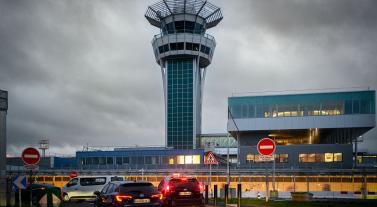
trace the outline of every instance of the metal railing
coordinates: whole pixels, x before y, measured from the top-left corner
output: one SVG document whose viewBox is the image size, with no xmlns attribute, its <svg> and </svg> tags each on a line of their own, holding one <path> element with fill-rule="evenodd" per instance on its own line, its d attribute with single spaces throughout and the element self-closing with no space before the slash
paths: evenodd
<svg viewBox="0 0 377 207">
<path fill-rule="evenodd" d="M 178 33 L 166 34 L 161 33 L 154 35 L 154 38 L 152 39 L 152 43 L 153 42 L 158 39 L 163 37 L 164 36 L 171 36 L 175 35 L 176 36 L 188 34 L 189 35 L 199 36 L 200 38 L 204 38 L 209 39 L 209 40 L 214 42 L 216 45 L 216 42 L 214 36 L 211 35 L 206 33 L 202 34 L 188 33 Z"/>
<path fill-rule="evenodd" d="M 38 174 L 58 174 L 60 173 L 67 174 L 73 170 L 78 172 L 83 175 L 96 174 L 122 174 L 126 173 L 130 175 L 139 175 L 143 171 L 144 175 L 161 175 L 168 174 L 172 172 L 200 175 L 208 175 L 208 167 L 192 166 L 191 167 L 185 166 L 172 166 L 168 168 L 162 166 L 158 167 L 148 168 L 145 166 L 128 166 L 128 168 L 124 166 L 120 168 L 106 168 L 110 166 L 103 166 L 96 168 L 83 167 L 79 168 L 71 166 L 68 166 L 57 169 L 45 168 L 39 168 Z M 281 176 L 286 175 L 356 175 L 377 175 L 377 168 L 368 168 L 346 169 L 306 169 L 292 168 L 290 169 L 276 169 L 276 173 Z M 258 175 L 262 176 L 267 175 L 272 175 L 272 170 L 269 168 L 257 168 L 259 169 L 248 168 L 242 169 L 232 166 L 230 169 L 230 175 L 233 176 Z M 226 176 L 227 172 L 226 166 L 213 166 L 212 173 L 213 175 Z M 21 174 L 28 171 L 21 168 L 16 169 L 16 168 L 11 169 L 7 168 L 7 174 Z"/>
</svg>

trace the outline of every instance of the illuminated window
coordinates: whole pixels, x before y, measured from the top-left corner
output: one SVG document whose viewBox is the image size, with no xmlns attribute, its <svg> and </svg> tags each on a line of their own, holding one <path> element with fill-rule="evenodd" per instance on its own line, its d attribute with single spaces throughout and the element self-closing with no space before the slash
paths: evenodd
<svg viewBox="0 0 377 207">
<path fill-rule="evenodd" d="M 193 164 L 200 164 L 200 155 L 194 155 L 192 156 L 193 158 Z"/>
<path fill-rule="evenodd" d="M 278 162 L 288 162 L 288 154 L 279 154 L 279 158 Z"/>
<path fill-rule="evenodd" d="M 308 154 L 307 162 L 315 162 L 316 161 L 315 158 L 315 154 L 314 153 L 312 154 Z"/>
<path fill-rule="evenodd" d="M 181 155 L 178 155 L 177 158 L 177 164 L 185 164 L 185 156 Z"/>
<path fill-rule="evenodd" d="M 342 160 L 342 153 L 334 153 L 334 162 L 341 162 Z"/>
<path fill-rule="evenodd" d="M 299 162 L 306 162 L 307 158 L 307 154 L 299 154 Z"/>
<path fill-rule="evenodd" d="M 363 162 L 363 157 L 361 156 L 357 156 L 357 163 L 359 164 Z"/>
<path fill-rule="evenodd" d="M 193 164 L 193 159 L 191 155 L 186 155 L 185 158 L 185 162 L 184 160 L 185 164 Z"/>
<path fill-rule="evenodd" d="M 272 115 L 272 117 L 277 117 L 278 115 L 277 111 L 275 110 L 273 110 Z"/>
<path fill-rule="evenodd" d="M 315 162 L 315 154 L 313 153 L 309 154 L 299 154 L 299 162 Z"/>
<path fill-rule="evenodd" d="M 174 158 L 169 158 L 169 164 L 174 164 Z"/>
<path fill-rule="evenodd" d="M 322 152 L 322 154 L 315 154 L 315 161 L 318 162 L 324 162 L 325 160 L 325 156 Z"/>
<path fill-rule="evenodd" d="M 254 155 L 252 154 L 247 154 L 246 158 L 246 162 L 254 162 Z"/>
<path fill-rule="evenodd" d="M 285 111 L 281 113 L 283 113 L 283 116 L 288 117 L 286 116 L 291 116 L 291 112 L 289 111 Z"/>
<path fill-rule="evenodd" d="M 334 158 L 333 154 L 334 153 L 325 153 L 325 162 L 333 162 L 333 156 Z"/>
</svg>

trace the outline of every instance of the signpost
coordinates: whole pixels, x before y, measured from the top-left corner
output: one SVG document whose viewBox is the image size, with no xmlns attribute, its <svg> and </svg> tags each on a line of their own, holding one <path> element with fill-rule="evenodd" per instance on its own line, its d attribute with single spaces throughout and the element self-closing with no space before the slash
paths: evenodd
<svg viewBox="0 0 377 207">
<path fill-rule="evenodd" d="M 39 163 L 40 159 L 40 155 L 38 150 L 34 148 L 29 147 L 29 148 L 24 149 L 22 153 L 22 159 L 26 166 L 27 165 L 35 165 Z"/>
<path fill-rule="evenodd" d="M 276 146 L 274 141 L 272 139 L 268 138 L 264 138 L 260 140 L 257 145 L 257 149 L 259 153 L 260 154 L 265 156 L 269 156 L 273 154 L 275 151 Z"/>
<path fill-rule="evenodd" d="M 38 150 L 34 148 L 30 147 L 23 150 L 22 155 L 21 157 L 25 165 L 25 168 L 30 169 L 29 173 L 30 179 L 30 206 L 32 206 L 32 169 L 35 169 L 40 160 L 40 154 Z"/>
<path fill-rule="evenodd" d="M 209 175 L 210 179 L 209 181 L 210 191 L 212 188 L 211 189 L 212 177 L 212 164 L 218 165 L 219 163 L 216 158 L 214 154 L 212 153 L 214 152 L 209 151 L 205 157 L 204 161 L 204 165 L 205 164 L 210 166 L 210 177 Z"/>
<path fill-rule="evenodd" d="M 18 191 L 19 207 L 21 207 L 22 202 L 21 199 L 21 189 L 25 189 L 27 184 L 27 181 L 26 176 L 18 176 L 13 179 L 13 184 L 19 192 Z"/>
<path fill-rule="evenodd" d="M 275 194 L 275 154 L 276 145 L 274 141 L 274 140 L 268 138 L 263 138 L 258 142 L 257 147 L 257 149 L 260 155 L 264 156 L 269 157 L 272 155 L 273 163 L 273 190 Z M 266 202 L 268 202 L 269 192 L 268 187 L 268 181 L 267 183 L 268 176 L 266 176 Z"/>
</svg>

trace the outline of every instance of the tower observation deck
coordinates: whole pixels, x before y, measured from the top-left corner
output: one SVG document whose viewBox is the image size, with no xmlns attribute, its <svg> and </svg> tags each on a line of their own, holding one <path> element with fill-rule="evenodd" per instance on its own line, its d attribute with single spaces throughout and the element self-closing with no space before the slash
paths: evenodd
<svg viewBox="0 0 377 207">
<path fill-rule="evenodd" d="M 160 34 L 155 35 L 152 41 L 152 44 L 156 61 L 160 66 L 163 82 L 165 105 L 165 128 L 166 146 L 178 149 L 192 149 L 196 147 L 197 136 L 201 134 L 201 118 L 203 90 L 207 66 L 211 63 L 216 44 L 214 37 L 205 33 L 206 30 L 216 26 L 223 18 L 220 9 L 207 1 L 199 0 L 164 0 L 148 7 L 145 16 L 150 24 L 160 29 Z"/>
</svg>

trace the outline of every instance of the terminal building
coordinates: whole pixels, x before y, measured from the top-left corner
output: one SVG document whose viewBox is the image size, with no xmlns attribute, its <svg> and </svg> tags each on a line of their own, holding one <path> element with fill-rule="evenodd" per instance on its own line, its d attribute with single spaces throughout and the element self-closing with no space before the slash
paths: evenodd
<svg viewBox="0 0 377 207">
<path fill-rule="evenodd" d="M 322 93 L 251 96 L 228 97 L 229 108 L 228 131 L 237 139 L 239 151 L 239 162 L 242 167 L 263 168 L 271 165 L 271 163 L 263 161 L 257 152 L 256 145 L 261 138 L 268 137 L 274 140 L 277 144 L 275 161 L 277 168 L 317 168 L 321 169 L 332 168 L 336 169 L 343 168 L 352 168 L 354 159 L 353 144 L 358 138 L 371 129 L 375 127 L 375 91 L 369 90 L 365 91 L 331 92 Z"/>
<path fill-rule="evenodd" d="M 375 91 L 371 90 L 364 91 L 328 92 L 305 94 L 295 94 L 229 97 L 228 129 L 229 133 L 202 134 L 197 136 L 196 149 L 176 149 L 172 147 L 161 146 L 157 147 L 89 147 L 81 151 L 77 151 L 75 157 L 65 158 L 44 158 L 46 165 L 41 165 L 39 169 L 79 169 L 83 170 L 98 169 L 161 169 L 178 168 L 182 169 L 205 168 L 204 161 L 206 153 L 212 150 L 221 161 L 219 167 L 224 169 L 229 153 L 229 160 L 233 168 L 246 169 L 268 169 L 272 166 L 272 162 L 263 160 L 257 151 L 256 146 L 260 138 L 269 137 L 274 139 L 277 145 L 275 154 L 276 168 L 281 170 L 330 169 L 372 168 L 376 166 L 377 160 L 376 155 L 359 152 L 353 148 L 353 143 L 361 136 L 375 126 Z M 22 168 L 23 164 L 20 158 L 7 158 L 8 170 L 18 170 Z"/>
<path fill-rule="evenodd" d="M 360 167 L 372 166 L 366 163 L 362 164 L 360 153 L 356 160 L 357 151 L 353 148 L 355 140 L 375 126 L 375 90 L 365 91 L 327 92 L 320 93 L 229 97 L 229 112 L 228 129 L 229 133 L 202 134 L 197 137 L 196 149 L 175 149 L 171 147 L 142 147 L 134 148 L 120 147 L 109 150 L 105 150 L 100 148 L 77 152 L 76 157 L 79 168 L 113 168 L 117 169 L 126 168 L 188 168 L 197 167 L 204 164 L 205 153 L 211 151 L 224 161 L 229 153 L 230 162 L 235 166 L 245 169 L 263 169 L 272 167 L 272 162 L 265 162 L 257 152 L 256 145 L 261 138 L 270 137 L 278 144 L 275 154 L 276 168 L 285 169 L 351 169 L 357 167 L 355 160 L 359 161 Z M 374 163 L 375 156 L 369 157 L 364 154 L 364 162 Z M 221 165 L 226 166 L 225 161 Z"/>
</svg>

